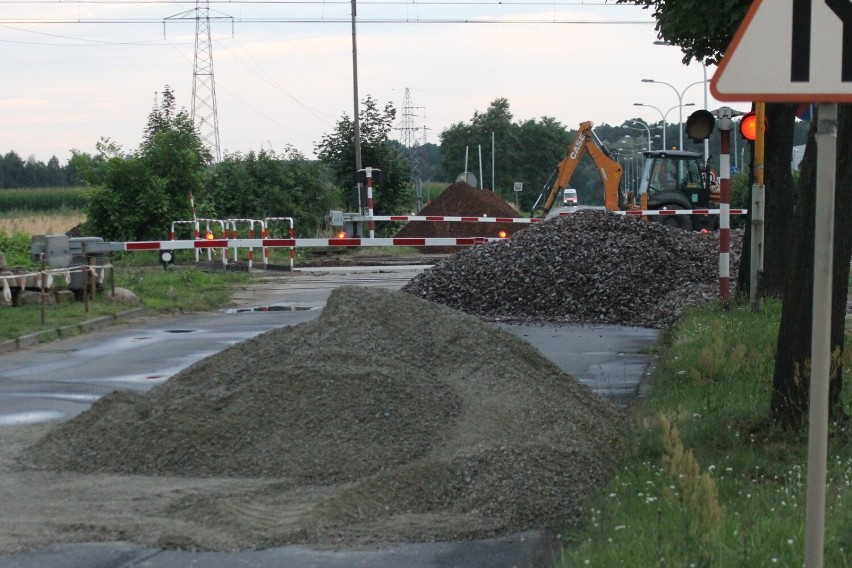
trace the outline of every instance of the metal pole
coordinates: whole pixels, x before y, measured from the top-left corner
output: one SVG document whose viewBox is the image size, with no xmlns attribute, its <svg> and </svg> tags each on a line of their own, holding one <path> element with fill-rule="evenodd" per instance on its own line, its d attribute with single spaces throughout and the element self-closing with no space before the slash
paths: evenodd
<svg viewBox="0 0 852 568">
<path fill-rule="evenodd" d="M 708 91 L 709 85 L 707 75 L 707 69 L 706 64 L 702 63 L 703 68 L 704 86 L 704 109 L 708 111 Z M 706 163 L 709 158 L 709 137 L 703 141 L 704 149 L 704 162 Z"/>
<path fill-rule="evenodd" d="M 764 173 L 764 145 L 765 141 L 764 128 L 765 103 L 760 102 L 756 104 L 757 130 L 755 141 L 755 182 L 752 187 L 752 206 L 751 215 L 752 219 L 751 244 L 750 253 L 751 257 L 750 266 L 750 305 L 752 312 L 757 312 L 761 309 L 762 299 L 760 288 L 760 276 L 763 270 L 764 240 L 764 216 L 765 196 Z"/>
<path fill-rule="evenodd" d="M 483 169 L 482 158 L 481 148 L 481 144 L 479 144 L 478 147 L 479 172 L 480 182 L 480 189 L 484 189 Z"/>
<path fill-rule="evenodd" d="M 373 186 L 373 178 L 372 176 L 373 168 L 368 167 L 365 169 L 367 189 L 368 213 L 369 218 L 368 225 L 370 239 L 375 238 L 374 231 L 375 227 L 375 223 L 373 219 L 374 214 L 373 205 L 373 194 L 372 190 Z"/>
<path fill-rule="evenodd" d="M 359 100 L 358 87 L 357 56 L 356 17 L 357 12 L 356 7 L 356 0 L 352 0 L 351 5 L 352 29 L 353 76 L 354 112 L 353 124 L 354 130 L 355 164 L 355 169 L 358 173 L 362 168 L 360 134 Z M 361 184 L 360 177 L 357 186 L 358 213 L 362 213 L 361 194 Z"/>
<path fill-rule="evenodd" d="M 719 174 L 720 192 L 720 212 L 719 233 L 720 249 L 719 272 L 720 298 L 723 309 L 730 310 L 730 162 L 730 132 L 732 124 L 732 110 L 727 107 L 721 107 L 718 112 L 720 136 L 720 170 Z"/>
<path fill-rule="evenodd" d="M 491 188 L 492 192 L 496 191 L 495 165 L 495 134 L 492 130 L 491 136 L 492 140 L 491 139 L 492 145 L 492 186 Z"/>
<path fill-rule="evenodd" d="M 821 103 L 818 108 L 817 145 L 817 179 L 815 224 L 814 273 L 811 359 L 812 363 L 810 385 L 807 490 L 805 541 L 805 567 L 810 568 L 823 567 L 824 546 L 826 472 L 828 420 L 832 289 L 836 152 L 837 134 L 837 103 Z"/>
</svg>

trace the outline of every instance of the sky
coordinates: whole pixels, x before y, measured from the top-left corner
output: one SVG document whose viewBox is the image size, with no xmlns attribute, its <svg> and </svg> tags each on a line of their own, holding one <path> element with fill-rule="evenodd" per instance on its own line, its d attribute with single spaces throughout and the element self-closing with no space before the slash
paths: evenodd
<svg viewBox="0 0 852 568">
<path fill-rule="evenodd" d="M 440 133 L 455 123 L 469 123 L 476 112 L 484 113 L 496 98 L 506 98 L 515 122 L 552 117 L 571 130 L 584 121 L 616 125 L 635 117 L 653 125 L 665 118 L 670 125 L 699 108 L 723 106 L 704 90 L 703 81 L 712 77 L 715 67 L 704 69 L 700 63 L 683 64 L 680 48 L 653 43 L 658 40 L 650 11 L 609 1 L 389 0 L 358 0 L 354 38 L 357 67 L 354 62 L 351 0 L 209 0 L 213 73 L 221 154 L 267 150 L 281 154 L 291 146 L 310 159 L 323 136 L 332 133 L 340 117 L 354 114 L 353 70 L 357 69 L 359 99 L 371 96 L 381 107 L 390 102 L 399 110 L 391 138 L 403 140 L 403 109 L 408 95 L 411 135 L 419 142 L 440 143 Z M 139 147 L 147 118 L 166 84 L 174 91 L 178 108 L 192 109 L 197 3 L 166 0 L 15 0 L 2 2 L 0 21 L 0 151 L 45 162 L 55 155 L 65 165 L 73 150 L 93 154 L 100 139 L 107 138 L 129 152 Z M 647 141 L 648 131 L 638 125 L 630 133 Z"/>
</svg>

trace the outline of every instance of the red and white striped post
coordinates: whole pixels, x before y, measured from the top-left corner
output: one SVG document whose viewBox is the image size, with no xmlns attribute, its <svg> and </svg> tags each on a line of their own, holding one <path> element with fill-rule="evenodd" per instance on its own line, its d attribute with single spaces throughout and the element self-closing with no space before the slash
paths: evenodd
<svg viewBox="0 0 852 568">
<path fill-rule="evenodd" d="M 728 107 L 721 107 L 718 111 L 720 138 L 720 170 L 719 174 L 720 194 L 719 243 L 720 243 L 719 272 L 720 299 L 723 309 L 730 309 L 730 133 L 732 126 L 732 117 L 733 111 Z"/>
<path fill-rule="evenodd" d="M 374 211 L 373 206 L 373 199 L 372 188 L 373 180 L 372 176 L 373 168 L 369 167 L 365 167 L 366 178 L 368 211 L 369 222 L 368 220 L 369 234 L 369 238 L 375 238 L 375 223 L 373 219 L 373 215 Z"/>
</svg>

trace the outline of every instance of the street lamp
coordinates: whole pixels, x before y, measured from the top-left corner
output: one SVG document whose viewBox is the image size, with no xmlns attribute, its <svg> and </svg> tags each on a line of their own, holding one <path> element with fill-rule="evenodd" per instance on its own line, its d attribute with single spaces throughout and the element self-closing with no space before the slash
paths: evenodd
<svg viewBox="0 0 852 568">
<path fill-rule="evenodd" d="M 679 116 L 679 149 L 683 150 L 683 131 L 682 108 L 684 106 L 689 106 L 683 104 L 683 97 L 687 90 L 694 85 L 703 84 L 707 82 L 707 79 L 692 83 L 679 92 L 674 86 L 669 83 L 655 80 L 653 79 L 641 79 L 642 82 L 651 83 L 657 83 L 666 85 L 673 89 L 678 98 L 678 106 L 681 110 Z"/>
<path fill-rule="evenodd" d="M 634 106 L 642 106 L 646 107 L 653 108 L 658 111 L 661 115 L 663 124 L 663 132 L 662 141 L 663 149 L 667 149 L 666 142 L 666 124 L 667 126 L 666 118 L 669 113 L 676 108 L 680 108 L 686 106 L 696 106 L 692 103 L 680 104 L 670 108 L 664 113 L 662 110 L 655 106 L 642 103 L 633 103 Z M 682 141 L 682 130 L 681 132 L 681 143 Z"/>
<path fill-rule="evenodd" d="M 704 109 L 708 111 L 708 85 L 709 83 L 707 75 L 707 65 L 701 60 L 701 64 L 703 68 L 704 98 Z M 704 157 L 705 163 L 709 158 L 709 139 L 704 139 Z M 653 41 L 654 45 L 675 46 L 672 43 L 662 40 Z"/>
<path fill-rule="evenodd" d="M 652 151 L 652 143 L 650 130 L 647 124 L 641 121 L 637 121 L 633 120 L 631 124 L 639 124 L 644 127 L 647 132 L 648 140 L 648 151 Z M 634 128 L 626 125 L 622 125 L 621 128 L 627 128 L 631 129 L 640 130 L 639 128 Z"/>
</svg>

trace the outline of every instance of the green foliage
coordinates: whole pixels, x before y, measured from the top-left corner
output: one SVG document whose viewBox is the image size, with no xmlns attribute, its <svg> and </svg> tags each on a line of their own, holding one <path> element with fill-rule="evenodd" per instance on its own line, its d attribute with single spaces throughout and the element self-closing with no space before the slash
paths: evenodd
<svg viewBox="0 0 852 568">
<path fill-rule="evenodd" d="M 327 165 L 320 162 L 307 160 L 297 151 L 289 148 L 284 156 L 278 156 L 272 151 L 262 150 L 256 153 L 226 155 L 223 161 L 214 168 L 208 184 L 208 204 L 222 218 L 245 218 L 262 220 L 271 217 L 290 217 L 294 219 L 294 227 L 298 237 L 314 237 L 324 225 L 324 219 L 330 210 L 342 206 L 338 188 L 334 186 L 331 173 Z M 274 224 L 270 228 L 270 234 L 276 235 Z"/>
<path fill-rule="evenodd" d="M 752 2 L 751 0 L 724 0 L 709 2 L 702 0 L 615 0 L 619 4 L 632 4 L 653 10 L 653 16 L 657 22 L 656 26 L 659 36 L 667 41 L 680 47 L 684 54 L 683 60 L 686 65 L 692 60 L 703 61 L 707 64 L 717 64 L 730 42 L 737 28 Z"/>
<path fill-rule="evenodd" d="M 83 187 L 54 187 L 52 188 L 8 189 L 0 190 L 0 211 L 17 210 L 34 212 L 73 210 L 81 210 L 85 208 L 87 202 Z"/>
<path fill-rule="evenodd" d="M 539 120 L 527 120 L 520 123 L 514 122 L 507 99 L 499 98 L 493 101 L 485 113 L 475 112 L 469 124 L 456 123 L 441 133 L 441 150 L 444 156 L 443 167 L 453 179 L 464 171 L 467 153 L 467 169 L 479 178 L 479 149 L 481 145 L 484 181 L 483 186 L 492 188 L 506 200 L 514 202 L 514 182 L 523 182 L 523 190 L 518 197 L 521 210 L 530 210 L 548 178 L 567 151 L 571 138 L 565 127 L 553 118 L 543 117 Z M 574 177 L 579 183 L 581 201 L 587 204 L 596 190 L 585 181 L 585 171 L 578 171 Z M 492 158 L 495 163 L 495 179 L 490 179 Z M 588 164 L 593 175 L 595 171 L 593 164 Z M 602 192 L 599 188 L 600 200 L 602 204 Z"/>
<path fill-rule="evenodd" d="M 47 163 L 40 162 L 31 157 L 25 161 L 14 152 L 11 151 L 0 157 L 0 188 L 27 188 L 50 187 L 63 187 L 79 185 L 81 181 L 75 170 L 70 164 L 63 167 L 55 156 L 51 157 Z"/>
<path fill-rule="evenodd" d="M 153 174 L 143 158 L 137 155 L 125 158 L 112 158 L 105 164 L 102 174 L 105 185 L 93 187 L 89 192 L 89 205 L 87 209 L 87 231 L 106 240 L 122 241 L 145 240 L 156 240 L 168 236 L 169 220 L 183 218 L 172 216 L 169 211 L 169 198 L 167 194 L 167 180 Z"/>
<path fill-rule="evenodd" d="M 359 125 L 362 168 L 368 167 L 381 169 L 381 174 L 375 179 L 373 193 L 374 213 L 378 215 L 400 214 L 411 207 L 411 169 L 407 158 L 395 150 L 389 142 L 388 135 L 392 128 L 397 113 L 390 102 L 381 110 L 375 100 L 368 96 L 362 101 L 362 107 L 359 113 Z M 357 205 L 357 201 L 349 198 L 357 182 L 356 175 L 354 121 L 344 114 L 338 122 L 334 131 L 323 136 L 322 141 L 316 145 L 315 150 L 320 160 L 331 167 L 335 181 L 340 190 L 341 199 L 353 207 Z M 366 198 L 361 198 L 362 207 L 366 207 Z"/>
<path fill-rule="evenodd" d="M 759 315 L 742 306 L 724 312 L 717 303 L 691 310 L 669 333 L 652 378 L 653 389 L 644 401 L 630 410 L 635 422 L 630 445 L 618 474 L 587 509 L 584 529 L 569 536 L 559 566 L 795 566 L 802 565 L 806 493 L 807 436 L 774 429 L 767 416 L 781 303 L 767 298 Z M 852 529 L 852 494 L 847 490 L 852 480 L 852 451 L 847 424 L 831 424 L 826 481 L 825 566 L 852 566 L 848 535 Z M 850 411 L 852 395 L 844 392 L 846 413 Z M 846 353 L 843 363 L 847 373 L 852 354 Z"/>
<path fill-rule="evenodd" d="M 144 140 L 137 152 L 128 156 L 121 155 L 121 149 L 107 139 L 98 145 L 102 158 L 98 161 L 79 159 L 95 186 L 91 189 L 86 226 L 87 233 L 102 237 L 106 240 L 155 240 L 168 237 L 171 221 L 192 219 L 190 195 L 202 201 L 207 177 L 207 164 L 212 160 L 185 110 L 175 113 L 173 96 L 168 86 L 164 89 L 162 106 L 151 111 Z"/>
<path fill-rule="evenodd" d="M 0 252 L 3 252 L 6 258 L 6 264 L 9 266 L 27 266 L 31 265 L 30 254 L 30 236 L 23 233 L 8 234 L 2 229 L 0 229 Z"/>
</svg>

